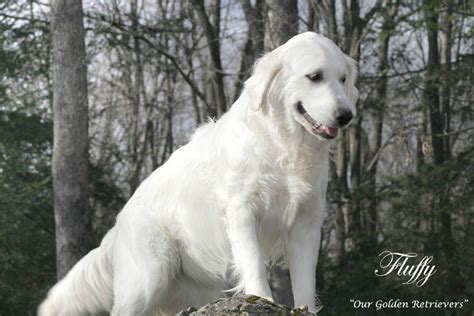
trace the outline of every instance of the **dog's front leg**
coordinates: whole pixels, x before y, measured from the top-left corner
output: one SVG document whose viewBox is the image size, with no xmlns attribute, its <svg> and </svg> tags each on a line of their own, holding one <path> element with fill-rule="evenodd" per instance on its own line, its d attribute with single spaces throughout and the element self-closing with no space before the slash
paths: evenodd
<svg viewBox="0 0 474 316">
<path fill-rule="evenodd" d="M 227 210 L 227 229 L 235 264 L 241 276 L 243 282 L 245 294 L 250 294 L 260 296 L 273 301 L 271 292 L 266 275 L 266 270 L 263 257 L 258 240 L 257 225 L 257 220 L 253 211 L 244 205 L 240 204 Z"/>
<path fill-rule="evenodd" d="M 313 218 L 313 214 L 304 213 L 298 218 L 297 218 L 289 233 L 287 249 L 288 255 L 290 274 L 294 298 L 295 306 L 307 305 L 310 312 L 316 313 L 316 298 L 315 294 L 316 288 L 316 284 L 315 275 L 321 236 L 320 224 L 316 218 Z"/>
</svg>

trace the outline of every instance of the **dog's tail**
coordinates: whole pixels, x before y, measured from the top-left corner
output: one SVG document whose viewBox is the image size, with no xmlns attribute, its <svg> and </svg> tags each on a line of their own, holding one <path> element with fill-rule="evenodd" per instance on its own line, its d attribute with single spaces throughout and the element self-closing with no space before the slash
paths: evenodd
<svg viewBox="0 0 474 316">
<path fill-rule="evenodd" d="M 110 311 L 112 307 L 113 301 L 112 272 L 113 273 L 111 260 L 112 256 L 112 249 L 115 238 L 114 233 L 114 228 L 107 233 L 99 247 L 91 251 L 76 264 L 68 273 L 65 277 L 50 289 L 46 298 L 39 306 L 38 311 L 38 316 L 69 315 L 81 315 L 98 314 Z"/>
</svg>

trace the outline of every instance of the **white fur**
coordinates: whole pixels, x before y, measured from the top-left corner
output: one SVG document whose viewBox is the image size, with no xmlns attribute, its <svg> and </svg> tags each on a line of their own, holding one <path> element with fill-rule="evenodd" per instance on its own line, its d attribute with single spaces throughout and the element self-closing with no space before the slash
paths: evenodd
<svg viewBox="0 0 474 316">
<path fill-rule="evenodd" d="M 265 265 L 281 257 L 285 258 L 289 265 L 296 306 L 308 305 L 310 311 L 315 311 L 315 275 L 328 179 L 328 159 L 330 142 L 309 132 L 307 124 L 296 110 L 296 102 L 301 101 L 308 113 L 319 122 L 334 126 L 336 108 L 354 109 L 357 93 L 354 85 L 356 73 L 354 63 L 329 40 L 318 34 L 308 32 L 295 36 L 284 45 L 260 58 L 241 96 L 220 120 L 206 124 L 198 129 L 189 143 L 175 152 L 166 164 L 156 170 L 143 182 L 118 216 L 116 225 L 105 237 L 100 247 L 90 252 L 66 276 L 49 291 L 47 299 L 40 306 L 38 315 L 73 315 L 110 312 L 114 315 L 146 315 L 156 313 L 174 313 L 190 305 L 199 306 L 223 295 L 223 291 L 231 289 L 268 298 L 272 296 L 266 276 Z M 314 83 L 305 76 L 318 69 L 324 72 L 325 82 Z M 343 85 L 338 79 L 346 73 L 348 79 Z"/>
</svg>

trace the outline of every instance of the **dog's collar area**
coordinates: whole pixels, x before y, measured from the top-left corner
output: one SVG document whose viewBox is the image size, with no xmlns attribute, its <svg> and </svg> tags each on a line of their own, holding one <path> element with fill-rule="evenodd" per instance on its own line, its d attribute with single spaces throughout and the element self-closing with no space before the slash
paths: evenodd
<svg viewBox="0 0 474 316">
<path fill-rule="evenodd" d="M 317 122 L 309 115 L 304 107 L 303 108 L 302 102 L 298 102 L 297 105 L 297 110 L 307 122 L 311 125 L 313 133 L 314 133 L 324 138 L 329 139 L 334 139 L 338 134 L 338 129 L 333 127 L 328 126 Z"/>
</svg>

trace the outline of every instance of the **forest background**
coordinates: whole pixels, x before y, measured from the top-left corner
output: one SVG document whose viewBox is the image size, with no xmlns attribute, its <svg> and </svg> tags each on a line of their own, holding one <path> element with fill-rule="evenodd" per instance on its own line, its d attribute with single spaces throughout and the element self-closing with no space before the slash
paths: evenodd
<svg viewBox="0 0 474 316">
<path fill-rule="evenodd" d="M 49 287 L 83 254 L 97 245 L 114 222 L 115 217 L 142 180 L 167 160 L 174 150 L 186 143 L 193 131 L 209 117 L 219 118 L 238 96 L 255 60 L 299 32 L 317 31 L 332 39 L 346 53 L 358 61 L 360 98 L 357 118 L 333 145 L 327 211 L 317 274 L 318 294 L 324 308 L 320 315 L 355 315 L 350 299 L 370 301 L 398 298 L 405 300 L 471 301 L 459 310 L 392 310 L 391 314 L 416 315 L 470 315 L 474 308 L 474 215 L 473 32 L 472 2 L 461 0 L 301 0 L 297 1 L 279 0 L 95 0 L 40 1 L 34 0 L 1 0 L 0 9 L 0 315 L 32 315 Z M 431 256 L 438 272 L 422 287 L 401 284 L 400 277 L 380 278 L 373 274 L 380 261 L 378 254 L 385 250 Z M 288 273 L 274 266 L 268 273 L 276 301 L 292 305 Z M 75 67 L 76 85 L 64 88 L 60 86 L 66 59 Z M 63 188 L 78 188 L 77 200 L 65 199 Z M 70 36 L 69 51 L 60 49 L 62 36 Z M 372 310 L 358 311 L 363 315 L 388 314 Z"/>
</svg>

